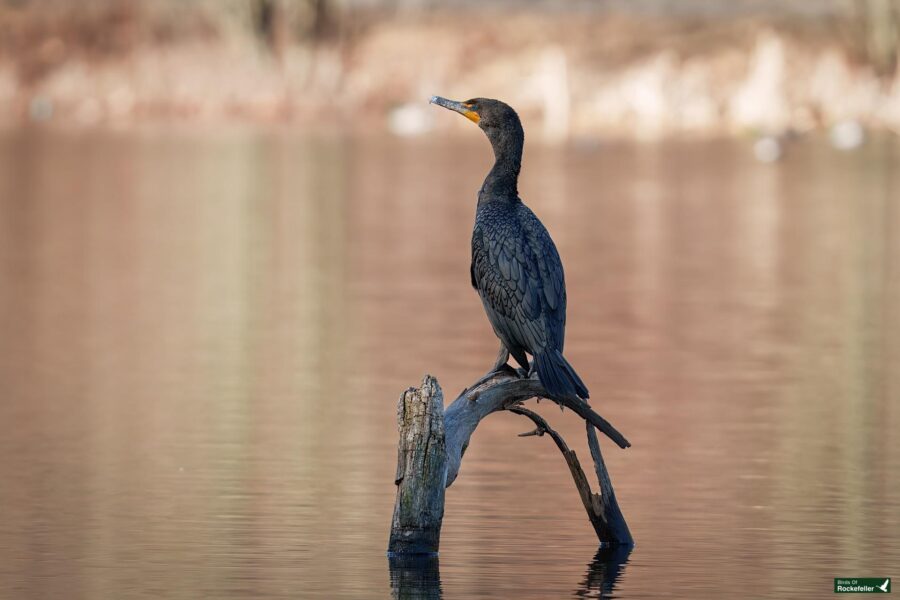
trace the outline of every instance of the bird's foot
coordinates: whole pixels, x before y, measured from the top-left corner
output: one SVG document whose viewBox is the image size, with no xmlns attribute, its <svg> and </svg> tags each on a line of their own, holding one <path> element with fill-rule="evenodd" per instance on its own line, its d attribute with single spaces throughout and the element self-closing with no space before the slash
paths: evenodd
<svg viewBox="0 0 900 600">
<path fill-rule="evenodd" d="M 482 377 L 462 391 L 461 395 L 468 394 L 470 400 L 476 400 L 480 392 L 476 389 L 499 375 L 507 375 L 518 376 L 518 374 L 512 367 L 505 363 L 498 366 L 496 365 Z"/>
<path fill-rule="evenodd" d="M 507 363 L 505 363 L 499 366 L 495 366 L 491 373 L 492 374 L 509 374 L 515 376 L 521 376 L 520 371 L 522 369 L 516 369 L 511 366 Z"/>
<path fill-rule="evenodd" d="M 494 368 L 489 374 L 508 374 L 516 377 L 520 379 L 527 379 L 530 375 L 528 371 L 519 367 L 514 367 L 507 363 Z"/>
</svg>

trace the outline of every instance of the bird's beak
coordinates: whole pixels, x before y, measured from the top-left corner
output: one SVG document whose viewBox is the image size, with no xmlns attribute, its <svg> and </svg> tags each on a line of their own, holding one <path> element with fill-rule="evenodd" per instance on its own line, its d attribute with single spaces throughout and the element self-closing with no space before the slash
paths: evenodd
<svg viewBox="0 0 900 600">
<path fill-rule="evenodd" d="M 430 103 L 434 104 L 459 113 L 477 124 L 480 120 L 480 117 L 478 113 L 471 109 L 471 105 L 437 96 L 432 96 Z"/>
</svg>

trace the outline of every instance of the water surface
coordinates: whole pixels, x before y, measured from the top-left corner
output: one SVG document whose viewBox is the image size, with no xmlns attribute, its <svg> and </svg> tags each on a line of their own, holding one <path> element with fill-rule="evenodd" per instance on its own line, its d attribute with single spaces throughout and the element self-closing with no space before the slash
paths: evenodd
<svg viewBox="0 0 900 600">
<path fill-rule="evenodd" d="M 0 596 L 15 598 L 390 598 L 392 577 L 385 551 L 394 495 L 397 397 L 429 371 L 451 397 L 490 367 L 497 345 L 468 280 L 468 251 L 475 195 L 491 156 L 484 139 L 418 140 L 303 135 L 243 130 L 220 132 L 72 132 L 39 130 L 0 133 Z M 798 141 L 779 165 L 758 165 L 742 141 L 555 148 L 528 146 L 520 191 L 552 231 L 566 266 L 570 308 L 566 353 L 592 391 L 592 403 L 634 443 L 626 452 L 605 443 L 606 461 L 638 547 L 628 556 L 595 558 L 596 541 L 561 457 L 548 438 L 516 438 L 530 423 L 513 415 L 493 415 L 478 428 L 447 502 L 439 566 L 393 573 L 395 585 L 417 585 L 425 597 L 488 598 L 641 597 L 820 597 L 832 594 L 832 577 L 896 576 L 900 557 L 900 270 L 900 143 L 876 137 L 857 153 L 841 153 L 814 139 Z M 540 409 L 583 458 L 588 456 L 578 419 L 542 402 Z"/>
</svg>

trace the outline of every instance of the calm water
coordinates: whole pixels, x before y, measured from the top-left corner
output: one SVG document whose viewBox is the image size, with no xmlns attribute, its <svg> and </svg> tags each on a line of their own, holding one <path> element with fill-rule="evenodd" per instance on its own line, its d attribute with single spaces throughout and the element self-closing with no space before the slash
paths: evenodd
<svg viewBox="0 0 900 600">
<path fill-rule="evenodd" d="M 485 371 L 495 356 L 495 341 L 468 279 L 469 236 L 476 192 L 491 151 L 477 134 L 449 141 L 307 137 L 251 131 L 176 133 L 80 133 L 35 130 L 0 133 L 0 596 L 6 598 L 390 598 L 392 577 L 385 551 L 394 495 L 397 396 L 431 371 L 450 397 Z M 801 141 L 776 166 L 756 164 L 744 142 L 527 149 L 521 193 L 553 232 L 567 269 L 570 305 L 567 354 L 592 390 L 592 401 L 634 444 L 627 452 L 605 444 L 607 462 L 637 545 L 631 556 L 595 559 L 596 541 L 559 453 L 547 438 L 516 438 L 530 424 L 513 415 L 492 415 L 476 432 L 456 484 L 448 491 L 440 563 L 418 573 L 395 570 L 394 581 L 446 599 L 511 598 L 620 597 L 830 597 L 834 577 L 900 575 L 900 142 L 875 138 L 857 153 L 841 153 L 816 140 Z M 586 458 L 581 421 L 542 403 L 539 408 Z"/>
</svg>

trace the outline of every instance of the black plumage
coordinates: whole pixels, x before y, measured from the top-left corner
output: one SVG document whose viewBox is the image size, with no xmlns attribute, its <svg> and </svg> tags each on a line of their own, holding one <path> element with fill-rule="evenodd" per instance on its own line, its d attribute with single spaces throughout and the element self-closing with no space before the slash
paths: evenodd
<svg viewBox="0 0 900 600">
<path fill-rule="evenodd" d="M 496 161 L 479 192 L 472 244 L 471 283 L 480 296 L 489 320 L 502 345 L 496 368 L 505 364 L 510 353 L 526 371 L 530 367 L 526 352 L 534 358 L 533 368 L 550 396 L 555 398 L 588 397 L 588 389 L 563 355 L 566 315 L 566 292 L 563 268 L 556 248 L 546 228 L 518 196 L 517 186 L 524 141 L 524 133 L 518 116 L 512 108 L 500 101 L 480 98 L 458 103 L 434 96 L 432 102 L 459 112 L 479 125 L 491 142 Z"/>
</svg>

